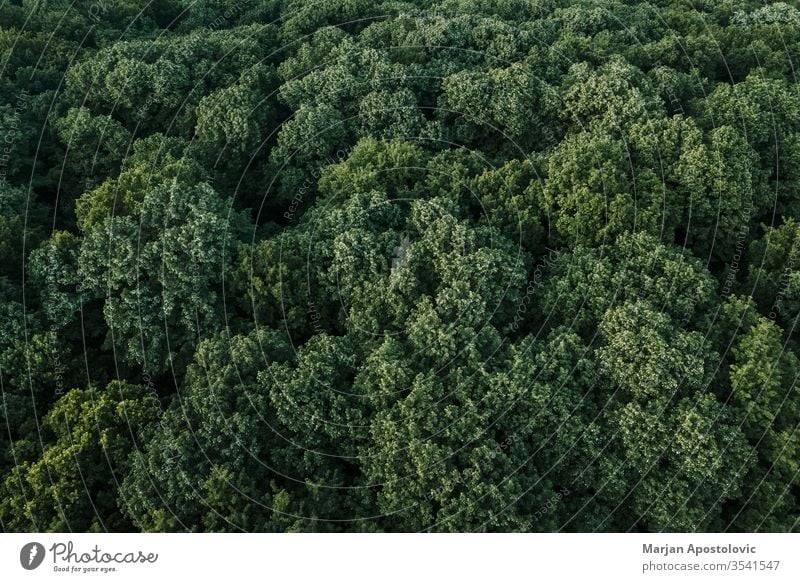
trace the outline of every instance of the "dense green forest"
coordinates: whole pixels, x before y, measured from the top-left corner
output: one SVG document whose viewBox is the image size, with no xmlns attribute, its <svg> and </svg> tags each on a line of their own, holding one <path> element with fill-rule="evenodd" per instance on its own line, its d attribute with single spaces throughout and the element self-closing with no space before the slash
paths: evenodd
<svg viewBox="0 0 800 582">
<path fill-rule="evenodd" d="M 532 532 L 555 531 L 800 531 L 800 343 L 795 329 L 800 312 L 800 11 L 795 3 L 757 0 L 94 0 L 0 0 L 0 530 L 5 531 Z"/>
</svg>

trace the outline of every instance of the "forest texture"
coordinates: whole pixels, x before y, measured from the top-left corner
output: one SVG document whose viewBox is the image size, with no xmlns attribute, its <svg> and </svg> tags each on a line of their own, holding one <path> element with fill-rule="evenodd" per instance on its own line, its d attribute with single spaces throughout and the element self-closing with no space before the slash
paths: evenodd
<svg viewBox="0 0 800 582">
<path fill-rule="evenodd" d="M 800 306 L 800 13 L 795 3 L 734 0 L 443 0 L 434 2 L 357 0 L 20 1 L 0 3 L 0 527 L 3 531 L 524 532 L 575 531 L 792 531 L 800 529 L 800 346 L 796 329 Z"/>
</svg>

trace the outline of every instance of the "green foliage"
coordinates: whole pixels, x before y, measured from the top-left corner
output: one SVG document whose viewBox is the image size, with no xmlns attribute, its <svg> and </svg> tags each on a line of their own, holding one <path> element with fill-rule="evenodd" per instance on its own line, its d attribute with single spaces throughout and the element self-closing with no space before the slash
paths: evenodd
<svg viewBox="0 0 800 582">
<path fill-rule="evenodd" d="M 800 11 L 790 3 L 731 0 L 708 2 L 602 0 L 266 1 L 22 2 L 0 4 L 0 530 L 51 531 L 796 531 L 800 525 L 798 316 L 800 312 L 800 98 L 793 65 L 800 53 Z"/>
<path fill-rule="evenodd" d="M 152 392 L 145 386 L 113 382 L 104 389 L 72 389 L 57 401 L 42 420 L 42 455 L 35 460 L 16 464 L 4 483 L 7 493 L 0 505 L 0 511 L 8 528 L 15 531 L 43 530 L 112 531 L 129 531 L 133 526 L 120 512 L 117 506 L 117 488 L 129 469 L 130 454 L 141 444 L 141 438 L 157 418 L 158 404 Z M 25 449 L 35 445 L 31 443 L 15 443 L 13 448 Z"/>
<path fill-rule="evenodd" d="M 197 337 L 224 326 L 220 285 L 222 272 L 236 248 L 237 242 L 246 230 L 247 219 L 231 211 L 230 205 L 206 184 L 187 188 L 175 181 L 162 183 L 149 191 L 138 207 L 138 216 L 110 216 L 98 227 L 88 232 L 81 246 L 77 269 L 84 287 L 92 296 L 105 299 L 103 311 L 109 330 L 108 343 L 113 343 L 122 359 L 156 372 L 164 371 L 170 365 L 180 365 L 192 351 Z"/>
<path fill-rule="evenodd" d="M 260 64 L 245 71 L 236 84 L 215 91 L 205 96 L 198 105 L 197 136 L 213 148 L 230 148 L 234 155 L 240 151 L 250 152 L 260 145 L 267 134 L 267 130 L 273 117 L 269 103 L 264 103 L 263 96 L 270 94 L 270 87 L 273 83 L 274 72 Z"/>
<path fill-rule="evenodd" d="M 83 107 L 69 110 L 65 117 L 58 120 L 55 125 L 57 133 L 64 144 L 75 158 L 70 164 L 80 175 L 89 176 L 96 174 L 106 175 L 118 169 L 130 144 L 131 138 L 130 134 L 120 123 L 109 116 L 93 116 L 87 108 Z"/>
<path fill-rule="evenodd" d="M 794 331 L 797 324 L 797 317 L 800 312 L 800 266 L 800 226 L 794 218 L 788 218 L 783 224 L 776 228 L 763 227 L 764 235 L 751 243 L 749 251 L 749 267 L 748 276 L 745 286 L 763 311 L 771 319 L 778 322 L 787 330 Z"/>
</svg>

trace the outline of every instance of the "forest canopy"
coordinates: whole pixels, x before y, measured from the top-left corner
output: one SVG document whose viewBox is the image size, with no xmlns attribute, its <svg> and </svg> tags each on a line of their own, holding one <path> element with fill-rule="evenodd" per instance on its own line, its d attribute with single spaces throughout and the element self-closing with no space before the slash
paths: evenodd
<svg viewBox="0 0 800 582">
<path fill-rule="evenodd" d="M 517 532 L 800 531 L 800 199 L 800 9 L 791 3 L 756 0 L 436 0 L 253 0 L 51 1 L 15 0 L 0 7 L 0 531 Z"/>
</svg>

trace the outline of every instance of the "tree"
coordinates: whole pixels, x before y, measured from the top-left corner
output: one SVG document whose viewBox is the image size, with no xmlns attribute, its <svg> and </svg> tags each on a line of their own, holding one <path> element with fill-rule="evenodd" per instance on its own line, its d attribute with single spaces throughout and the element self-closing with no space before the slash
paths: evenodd
<svg viewBox="0 0 800 582">
<path fill-rule="evenodd" d="M 617 469 L 626 474 L 627 490 L 607 519 L 621 520 L 612 528 L 640 525 L 651 531 L 703 529 L 720 519 L 724 501 L 740 497 L 743 478 L 750 463 L 751 453 L 735 417 L 705 389 L 712 380 L 711 365 L 717 355 L 704 348 L 702 335 L 696 332 L 687 333 L 675 329 L 667 316 L 657 313 L 646 301 L 626 304 L 608 311 L 601 322 L 600 332 L 605 344 L 597 352 L 599 367 L 615 389 L 603 410 L 612 430 L 620 464 Z M 624 511 L 621 506 L 626 498 L 632 502 L 632 511 Z"/>
<path fill-rule="evenodd" d="M 65 116 L 55 122 L 56 130 L 63 143 L 76 158 L 68 165 L 83 176 L 104 175 L 117 172 L 131 142 L 131 135 L 118 121 L 109 116 L 93 116 L 86 107 L 70 109 Z"/>
<path fill-rule="evenodd" d="M 293 358 L 291 347 L 281 333 L 264 329 L 232 337 L 223 332 L 206 339 L 199 344 L 192 363 L 188 367 L 184 390 L 164 413 L 143 450 L 134 452 L 131 458 L 131 470 L 120 489 L 120 504 L 127 516 L 145 531 L 178 531 L 208 529 L 214 531 L 273 531 L 290 526 L 294 521 L 291 509 L 285 506 L 288 494 L 284 488 L 298 485 L 287 480 L 275 464 L 280 450 L 288 446 L 281 434 L 267 395 L 258 387 L 257 372 L 272 363 Z"/>
<path fill-rule="evenodd" d="M 472 192 L 480 202 L 481 221 L 499 229 L 509 240 L 519 244 L 529 251 L 539 255 L 543 251 L 545 217 L 540 210 L 542 206 L 541 178 L 537 173 L 535 166 L 529 161 L 512 160 L 496 170 L 486 170 L 470 184 Z"/>
<path fill-rule="evenodd" d="M 85 289 L 93 296 L 104 300 L 103 312 L 110 331 L 107 340 L 115 346 L 124 360 L 156 373 L 186 361 L 200 337 L 223 326 L 221 283 L 225 266 L 231 261 L 237 242 L 245 232 L 247 220 L 239 214 L 231 211 L 229 204 L 206 184 L 186 188 L 174 180 L 158 185 L 148 192 L 138 209 L 139 216 L 114 216 L 106 218 L 102 225 L 88 232 L 81 246 L 78 267 Z"/>
<path fill-rule="evenodd" d="M 538 78 L 534 70 L 523 63 L 516 63 L 506 68 L 496 68 L 485 71 L 467 69 L 448 76 L 442 83 L 442 95 L 438 104 L 444 119 L 454 126 L 453 132 L 455 137 L 469 145 L 475 145 L 481 140 L 489 139 L 497 147 L 506 149 L 512 156 L 533 149 L 543 149 L 551 145 L 554 136 L 544 133 L 542 128 L 553 118 L 558 106 L 554 99 L 552 88 Z"/>
<path fill-rule="evenodd" d="M 542 320 L 553 327 L 565 322 L 583 336 L 590 338 L 607 310 L 624 302 L 640 298 L 647 301 L 659 311 L 669 315 L 672 320 L 703 330 L 705 315 L 714 303 L 717 283 L 697 259 L 678 247 L 663 245 L 652 237 L 641 233 L 623 235 L 612 247 L 595 249 L 578 246 L 572 252 L 560 251 L 551 262 L 549 275 L 543 282 L 539 305 Z"/>
<path fill-rule="evenodd" d="M 799 243 L 800 225 L 791 217 L 778 227 L 762 227 L 764 235 L 750 244 L 748 272 L 744 290 L 751 293 L 762 312 L 772 320 L 779 322 L 783 328 L 792 333 L 795 329 L 797 316 L 800 312 L 799 277 L 800 266 Z"/>
<path fill-rule="evenodd" d="M 5 488 L 8 493 L 0 504 L 4 525 L 14 531 L 130 531 L 134 525 L 121 514 L 117 505 L 116 488 L 128 471 L 130 453 L 140 447 L 144 436 L 157 417 L 158 403 L 153 393 L 145 386 L 113 381 L 103 389 L 72 389 L 59 399 L 43 419 L 42 428 L 47 436 L 41 456 L 33 461 L 21 462 L 13 468 L 5 481 Z M 33 444 L 23 443 L 13 445 L 25 449 Z"/>
<path fill-rule="evenodd" d="M 255 147 L 260 146 L 268 134 L 267 128 L 274 123 L 274 114 L 268 101 L 264 100 L 263 95 L 268 95 L 275 83 L 273 70 L 259 64 L 243 72 L 237 83 L 217 90 L 203 97 L 198 105 L 197 114 L 197 134 L 204 141 L 219 155 L 221 150 L 230 149 L 232 154 L 246 153 L 251 156 Z"/>
<path fill-rule="evenodd" d="M 799 445 L 796 427 L 796 420 L 800 404 L 800 394 L 797 383 L 800 366 L 796 354 L 787 350 L 781 339 L 781 329 L 763 317 L 751 317 L 732 347 L 732 361 L 729 366 L 730 396 L 738 413 L 743 432 L 757 452 L 756 463 L 749 473 L 745 492 L 748 502 L 731 516 L 731 523 L 740 531 L 791 531 L 794 526 L 791 520 L 782 519 L 781 515 L 794 515 L 797 510 L 797 500 L 789 493 L 798 480 L 798 467 L 796 453 Z"/>
</svg>

